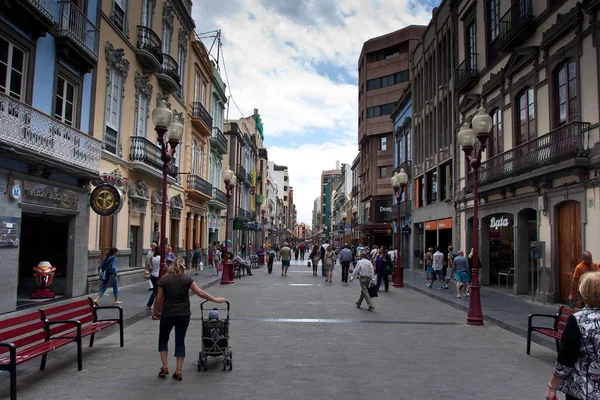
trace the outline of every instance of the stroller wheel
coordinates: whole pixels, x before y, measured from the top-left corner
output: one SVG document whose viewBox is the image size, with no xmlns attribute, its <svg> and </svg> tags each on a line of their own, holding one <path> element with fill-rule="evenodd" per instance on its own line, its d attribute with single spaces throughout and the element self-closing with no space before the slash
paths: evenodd
<svg viewBox="0 0 600 400">
<path fill-rule="evenodd" d="M 232 368 L 232 352 L 230 352 L 229 355 L 229 361 L 228 359 L 229 369 L 231 372 Z"/>
<path fill-rule="evenodd" d="M 227 358 L 224 358 L 223 361 L 223 371 L 226 371 L 228 364 Z"/>
</svg>

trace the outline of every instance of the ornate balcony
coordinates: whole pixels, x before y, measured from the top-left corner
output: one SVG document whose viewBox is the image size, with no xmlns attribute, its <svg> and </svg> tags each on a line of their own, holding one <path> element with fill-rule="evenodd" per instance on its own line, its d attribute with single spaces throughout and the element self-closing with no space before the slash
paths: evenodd
<svg viewBox="0 0 600 400">
<path fill-rule="evenodd" d="M 258 150 L 258 154 L 259 158 L 268 159 L 268 153 L 266 148 L 261 148 L 259 149 Z"/>
<path fill-rule="evenodd" d="M 9 4 L 7 11 L 12 12 L 8 19 L 14 22 L 13 15 L 34 31 L 34 37 L 44 36 L 54 25 L 54 9 L 56 4 L 56 0 L 10 0 L 4 2 Z"/>
<path fill-rule="evenodd" d="M 570 170 L 580 164 L 588 165 L 589 131 L 590 122 L 571 122 L 544 135 L 491 158 L 482 163 L 479 172 L 479 185 L 484 186 L 508 178 L 520 177 L 524 180 L 541 174 L 550 173 L 555 174 L 563 170 Z M 551 171 L 544 171 L 543 167 L 551 167 Z M 576 159 L 584 160 L 578 163 Z M 467 184 L 473 184 L 468 179 Z M 566 164 L 565 161 L 573 161 Z"/>
<path fill-rule="evenodd" d="M 392 174 L 399 172 L 400 172 L 401 169 L 405 169 L 404 170 L 410 178 L 412 174 L 411 175 L 412 169 L 412 161 L 410 160 L 405 160 L 397 167 L 392 171 Z"/>
<path fill-rule="evenodd" d="M 510 52 L 521 45 L 525 41 L 535 32 L 536 28 L 535 18 L 533 12 L 532 0 L 519 0 L 514 3 L 507 12 L 500 18 L 500 33 L 498 39 L 498 49 L 503 52 Z"/>
<path fill-rule="evenodd" d="M 0 142 L 7 150 L 14 149 L 15 157 L 30 162 L 37 162 L 83 177 L 97 177 L 99 173 L 99 167 L 101 155 L 101 144 L 98 140 L 39 111 L 6 95 L 0 93 Z"/>
<path fill-rule="evenodd" d="M 238 212 L 237 214 L 238 218 L 248 221 L 252 219 L 252 213 L 240 207 L 238 208 Z"/>
<path fill-rule="evenodd" d="M 210 200 L 211 196 L 212 198 L 213 188 L 210 183 L 199 176 L 195 175 L 188 175 L 187 180 L 187 189 L 193 193 L 195 192 L 200 195 L 206 200 Z"/>
<path fill-rule="evenodd" d="M 246 180 L 250 185 L 252 182 L 252 176 L 250 172 L 248 172 L 246 176 Z"/>
<path fill-rule="evenodd" d="M 129 156 L 130 164 L 132 168 L 152 175 L 162 180 L 163 162 L 161 158 L 161 147 L 144 137 L 138 136 L 132 136 L 130 139 L 130 147 Z M 168 171 L 169 175 L 174 181 L 178 181 L 178 167 L 175 159 L 173 159 Z"/>
<path fill-rule="evenodd" d="M 456 69 L 456 74 L 455 89 L 460 93 L 464 93 L 470 90 L 478 82 L 479 78 L 479 73 L 477 69 L 477 53 L 471 53 L 462 61 Z"/>
<path fill-rule="evenodd" d="M 358 185 L 354 185 L 350 193 L 353 198 L 357 196 L 358 196 L 359 192 L 359 187 Z"/>
<path fill-rule="evenodd" d="M 219 209 L 225 209 L 227 206 L 227 201 L 226 194 L 222 191 L 219 189 L 213 186 L 212 191 L 212 197 L 208 204 L 213 207 Z"/>
<path fill-rule="evenodd" d="M 246 176 L 246 171 L 244 167 L 242 165 L 238 165 L 237 172 L 237 177 L 239 181 L 245 181 L 247 174 Z"/>
<path fill-rule="evenodd" d="M 168 93 L 174 93 L 180 89 L 180 81 L 179 70 L 177 62 L 170 55 L 166 54 L 162 54 L 163 59 L 161 68 L 159 70 L 156 75 L 159 82 L 163 89 Z"/>
<path fill-rule="evenodd" d="M 192 102 L 192 115 L 191 122 L 192 120 L 192 125 L 207 137 L 211 135 L 211 132 L 213 120 L 212 117 L 201 102 Z"/>
<path fill-rule="evenodd" d="M 158 35 L 149 27 L 138 25 L 137 27 L 138 31 L 136 49 L 136 53 L 141 65 L 149 72 L 156 72 L 161 69 L 163 61 L 163 55 L 161 50 L 162 46 L 162 43 Z"/>
<path fill-rule="evenodd" d="M 214 149 L 221 154 L 226 154 L 228 151 L 228 140 L 218 127 L 212 127 L 212 134 L 210 138 L 211 144 L 211 149 Z"/>
<path fill-rule="evenodd" d="M 97 65 L 98 55 L 99 31 L 95 26 L 75 4 L 68 0 L 62 0 L 58 2 L 57 29 L 55 42 L 58 51 L 76 62 L 81 66 L 89 71 Z"/>
</svg>

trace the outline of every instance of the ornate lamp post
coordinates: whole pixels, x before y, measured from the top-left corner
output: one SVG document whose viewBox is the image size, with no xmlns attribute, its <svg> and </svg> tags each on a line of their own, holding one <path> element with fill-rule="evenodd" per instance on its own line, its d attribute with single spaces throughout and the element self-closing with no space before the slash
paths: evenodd
<svg viewBox="0 0 600 400">
<path fill-rule="evenodd" d="M 358 243 L 354 243 L 355 239 L 354 237 L 355 233 L 355 225 L 356 227 L 358 209 L 356 205 L 355 204 L 352 208 L 352 214 L 351 233 L 351 240 L 352 244 L 358 245 Z"/>
<path fill-rule="evenodd" d="M 401 235 L 402 235 L 401 220 L 401 199 L 408 182 L 408 175 L 402 168 L 399 173 L 396 173 L 392 176 L 391 181 L 397 202 L 397 222 L 396 237 L 397 243 L 396 247 L 397 249 L 396 264 L 394 270 L 392 286 L 396 287 L 403 287 L 403 274 L 402 257 L 403 253 Z"/>
<path fill-rule="evenodd" d="M 262 247 L 264 250 L 264 242 L 265 238 L 264 233 L 264 226 L 266 222 L 265 223 L 265 216 L 267 209 L 267 205 L 265 204 L 263 204 L 261 208 L 261 215 L 262 213 L 261 221 L 262 239 Z"/>
<path fill-rule="evenodd" d="M 162 199 L 161 212 L 160 253 L 160 265 L 159 278 L 163 276 L 167 271 L 167 266 L 165 260 L 166 224 L 167 202 L 168 198 L 167 193 L 168 176 L 169 168 L 177 147 L 183 135 L 184 127 L 180 117 L 176 114 L 174 119 L 172 112 L 166 105 L 165 100 L 160 100 L 158 106 L 152 111 L 152 120 L 154 124 L 158 139 L 161 144 L 161 159 L 163 163 Z M 157 320 L 160 319 L 162 312 L 162 301 L 159 302 L 155 301 L 154 308 L 153 319 Z"/>
<path fill-rule="evenodd" d="M 345 227 L 347 216 L 348 216 L 346 212 L 344 211 L 341 215 L 343 223 L 344 229 L 343 227 L 342 242 L 344 243 L 341 243 L 342 246 L 346 244 L 345 241 Z"/>
<path fill-rule="evenodd" d="M 221 285 L 228 285 L 234 283 L 233 278 L 233 266 L 229 264 L 228 260 L 229 256 L 228 230 L 229 222 L 229 207 L 233 189 L 235 187 L 237 179 L 233 171 L 228 167 L 223 171 L 222 175 L 225 185 L 227 202 L 226 213 L 225 238 L 225 251 L 222 276 Z"/>
<path fill-rule="evenodd" d="M 471 294 L 467 319 L 467 324 L 474 325 L 484 325 L 481 305 L 479 276 L 478 237 L 479 224 L 478 215 L 478 192 L 479 168 L 481 164 L 482 155 L 486 148 L 487 142 L 492 125 L 492 118 L 488 115 L 482 106 L 473 118 L 472 123 L 472 130 L 467 122 L 464 123 L 457 136 L 457 140 L 463 151 L 467 160 L 471 167 L 473 175 L 473 236 L 472 240 L 473 246 L 473 260 Z M 474 156 L 472 154 L 475 144 L 479 139 L 479 146 Z"/>
</svg>

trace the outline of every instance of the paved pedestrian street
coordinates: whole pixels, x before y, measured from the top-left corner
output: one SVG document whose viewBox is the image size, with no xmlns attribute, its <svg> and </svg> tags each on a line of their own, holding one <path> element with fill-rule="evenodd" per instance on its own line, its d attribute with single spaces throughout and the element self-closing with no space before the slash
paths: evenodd
<svg viewBox="0 0 600 400">
<path fill-rule="evenodd" d="M 181 382 L 156 377 L 161 364 L 157 350 L 158 322 L 146 317 L 126 328 L 124 349 L 118 346 L 118 334 L 100 336 L 93 348 L 84 348 L 84 370 L 77 373 L 74 347 L 48 356 L 47 370 L 19 369 L 19 399 L 213 399 L 510 399 L 538 399 L 543 397 L 555 355 L 551 349 L 534 344 L 531 357 L 525 354 L 525 339 L 492 324 L 481 327 L 466 326 L 464 312 L 408 288 L 392 288 L 375 299 L 375 313 L 354 306 L 359 294 L 358 283 L 341 284 L 339 265 L 334 272 L 334 284 L 326 284 L 322 276 L 314 277 L 303 261 L 293 262 L 286 278 L 280 276 L 280 263 L 276 263 L 273 275 L 268 275 L 265 268 L 254 270 L 254 275 L 237 280 L 230 286 L 215 285 L 208 289 L 211 294 L 228 298 L 231 303 L 231 343 L 233 354 L 233 371 L 222 372 L 222 360 L 209 359 L 208 372 L 198 372 L 196 363 L 201 341 L 200 299 L 192 297 L 193 314 L 186 341 L 187 354 Z M 8 374 L 2 373 L 0 397 L 7 397 Z M 136 308 L 137 304 L 124 304 L 124 308 Z M 174 371 L 174 358 L 170 357 L 170 367 Z"/>
</svg>

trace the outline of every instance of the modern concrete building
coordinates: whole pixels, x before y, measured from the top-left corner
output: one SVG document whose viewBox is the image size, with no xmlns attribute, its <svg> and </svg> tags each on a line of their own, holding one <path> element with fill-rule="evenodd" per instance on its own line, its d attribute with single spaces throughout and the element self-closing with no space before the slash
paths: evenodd
<svg viewBox="0 0 600 400">
<path fill-rule="evenodd" d="M 336 170 L 328 170 L 322 171 L 321 178 L 321 199 L 320 203 L 321 207 L 320 211 L 321 215 L 320 221 L 322 234 L 322 238 L 330 240 L 332 239 L 333 219 L 333 199 L 335 188 L 339 183 L 341 177 L 340 162 L 336 161 Z"/>
<path fill-rule="evenodd" d="M 342 163 L 340 171 L 340 178 L 338 184 L 334 189 L 335 193 L 333 200 L 333 204 L 332 213 L 335 236 L 334 245 L 342 245 L 346 243 L 350 244 L 351 237 L 350 226 L 352 213 L 351 210 L 351 202 L 349 196 L 352 189 L 352 173 L 350 164 Z M 344 218 L 344 212 L 346 215 Z"/>
<path fill-rule="evenodd" d="M 508 285 L 511 292 L 558 302 L 566 302 L 575 265 L 579 263 L 583 249 L 598 255 L 600 247 L 596 238 L 600 217 L 599 158 L 599 75 L 598 60 L 600 56 L 598 20 L 600 2 L 525 0 L 515 2 L 497 0 L 482 2 L 452 1 L 452 11 L 458 23 L 454 43 L 458 43 L 454 86 L 456 94 L 457 121 L 469 123 L 480 105 L 492 117 L 493 125 L 479 173 L 479 238 L 483 285 Z M 473 230 L 473 177 L 465 160 L 458 163 L 457 197 L 455 202 L 459 218 L 460 248 L 471 249 Z M 456 125 L 453 136 L 459 131 Z"/>
<path fill-rule="evenodd" d="M 105 82 L 105 65 L 99 63 L 99 4 L 97 0 L 83 2 L 27 1 L 5 1 L 0 8 L 0 251 L 2 278 L 0 282 L 0 314 L 13 311 L 20 307 L 37 304 L 31 298 L 37 287 L 33 271 L 40 261 L 49 261 L 57 270 L 50 289 L 58 296 L 79 296 L 88 292 L 87 276 L 93 273 L 100 254 L 97 250 L 93 256 L 95 263 L 88 268 L 88 249 L 98 249 L 95 235 L 88 240 L 90 214 L 95 221 L 97 215 L 90 211 L 90 181 L 99 177 L 101 152 L 101 135 L 94 135 L 94 100 L 102 96 L 94 87 L 94 77 Z M 120 248 L 128 249 L 126 235 Z M 122 265 L 129 266 L 127 253 Z M 101 42 L 101 55 L 105 50 L 105 43 Z"/>
<path fill-rule="evenodd" d="M 390 246 L 392 242 L 392 215 L 391 210 L 393 190 L 390 183 L 393 168 L 393 122 L 389 117 L 394 110 L 394 106 L 410 78 L 409 57 L 421 36 L 425 28 L 420 26 L 410 26 L 395 32 L 371 39 L 364 43 L 358 61 L 358 141 L 361 157 L 357 168 L 359 172 L 360 218 L 361 223 L 357 226 L 363 235 L 365 244 Z"/>
</svg>

